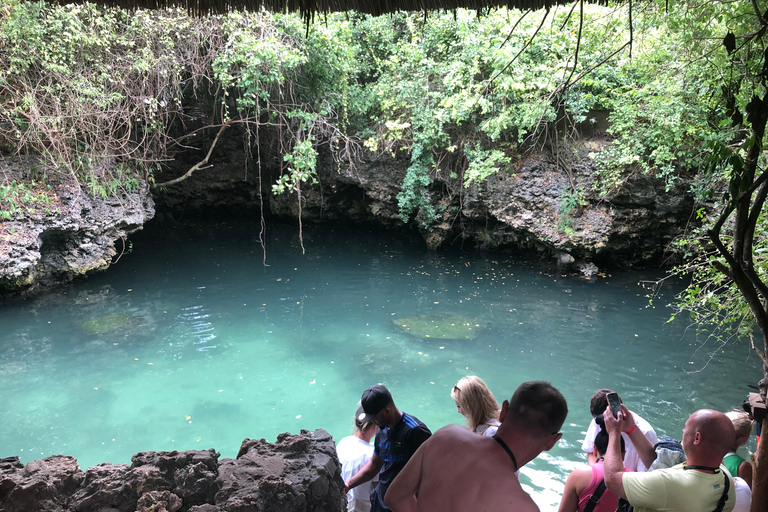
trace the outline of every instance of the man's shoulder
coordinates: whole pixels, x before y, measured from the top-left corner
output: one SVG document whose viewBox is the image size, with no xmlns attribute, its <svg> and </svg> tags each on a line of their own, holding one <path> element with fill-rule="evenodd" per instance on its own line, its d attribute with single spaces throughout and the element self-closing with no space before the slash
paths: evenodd
<svg viewBox="0 0 768 512">
<path fill-rule="evenodd" d="M 655 431 L 648 421 L 647 421 L 638 414 L 634 412 L 632 414 L 635 423 L 645 435 L 649 432 L 655 432 Z"/>
<path fill-rule="evenodd" d="M 402 422 L 405 427 L 409 430 L 422 430 L 431 433 L 428 427 L 420 420 L 416 417 L 405 412 L 402 412 Z"/>
</svg>

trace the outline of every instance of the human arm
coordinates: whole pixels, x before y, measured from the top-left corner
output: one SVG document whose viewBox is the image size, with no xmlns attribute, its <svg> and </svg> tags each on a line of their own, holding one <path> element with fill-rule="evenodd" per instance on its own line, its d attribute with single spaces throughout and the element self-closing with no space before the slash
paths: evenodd
<svg viewBox="0 0 768 512">
<path fill-rule="evenodd" d="M 363 483 L 370 481 L 378 475 L 384 463 L 382 459 L 374 452 L 371 458 L 358 472 L 345 482 L 345 493 L 348 493 L 352 489 Z"/>
<path fill-rule="evenodd" d="M 753 475 L 753 469 L 751 463 L 748 461 L 743 461 L 739 466 L 737 472 L 737 476 L 745 480 L 750 489 L 752 488 L 753 482 L 752 483 Z"/>
<path fill-rule="evenodd" d="M 593 464 L 596 462 L 596 458 L 593 454 L 594 450 L 594 441 L 599 430 L 599 426 L 597 424 L 595 419 L 593 418 L 590 422 L 581 447 L 583 451 L 587 453 L 587 464 Z"/>
<path fill-rule="evenodd" d="M 422 444 L 393 481 L 388 488 L 384 497 L 384 503 L 395 512 L 417 512 L 417 500 L 416 496 L 421 484 L 423 459 L 427 444 Z"/>
<path fill-rule="evenodd" d="M 622 411 L 625 421 L 622 431 L 628 436 L 640 458 L 640 460 L 646 469 L 650 469 L 650 467 L 657 457 L 657 455 L 653 444 L 641 429 L 637 427 L 632 413 L 622 404 Z M 656 438 L 655 432 L 651 431 L 653 439 Z"/>
<path fill-rule="evenodd" d="M 591 470 L 574 470 L 567 478 L 561 501 L 559 507 L 558 512 L 577 512 L 579 503 L 579 495 L 586 487 L 590 482 L 592 473 Z"/>
<path fill-rule="evenodd" d="M 624 468 L 621 450 L 621 433 L 627 421 L 626 416 L 622 414 L 618 418 L 614 418 L 609 406 L 603 415 L 609 438 L 608 446 L 604 458 L 604 476 L 606 487 L 620 497 L 626 499 L 623 483 Z M 626 410 L 622 405 L 622 412 Z"/>
</svg>

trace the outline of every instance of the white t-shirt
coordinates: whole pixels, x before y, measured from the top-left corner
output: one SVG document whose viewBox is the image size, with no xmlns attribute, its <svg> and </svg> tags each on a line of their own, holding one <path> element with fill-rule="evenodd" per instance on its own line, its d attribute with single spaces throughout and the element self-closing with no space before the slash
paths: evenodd
<svg viewBox="0 0 768 512">
<path fill-rule="evenodd" d="M 624 460 L 624 466 L 631 469 L 636 472 L 644 472 L 648 470 L 643 464 L 636 450 L 626 434 L 622 432 L 622 436 L 625 442 L 626 454 Z M 657 435 L 649 423 L 637 414 L 633 412 L 632 414 L 636 425 L 650 442 L 653 446 L 658 442 Z M 588 453 L 592 453 L 594 449 L 594 441 L 600 429 L 594 419 L 592 419 L 582 445 L 582 450 Z"/>
<path fill-rule="evenodd" d="M 354 475 L 371 459 L 374 449 L 372 445 L 354 436 L 347 436 L 339 441 L 336 448 L 339 460 L 342 465 L 342 470 L 341 474 L 342 478 L 345 482 Z M 370 495 L 378 479 L 377 477 L 369 481 L 364 483 L 350 490 L 347 495 L 348 511 L 359 510 L 366 504 L 361 502 L 367 502 L 368 510 L 370 507 Z"/>
<path fill-rule="evenodd" d="M 736 501 L 733 512 L 749 512 L 751 500 L 752 492 L 746 481 L 739 477 L 733 477 L 736 496 Z"/>
<path fill-rule="evenodd" d="M 498 428 L 501 424 L 498 420 L 492 419 L 487 423 L 480 425 L 476 428 L 476 432 L 481 435 L 491 437 L 497 432 Z"/>
</svg>

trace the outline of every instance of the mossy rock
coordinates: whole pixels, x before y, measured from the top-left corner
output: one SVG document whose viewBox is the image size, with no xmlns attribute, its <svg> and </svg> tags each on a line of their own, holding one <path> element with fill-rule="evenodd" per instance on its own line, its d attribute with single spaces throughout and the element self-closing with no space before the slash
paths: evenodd
<svg viewBox="0 0 768 512">
<path fill-rule="evenodd" d="M 81 324 L 81 328 L 86 334 L 94 335 L 110 333 L 120 331 L 130 330 L 137 323 L 137 319 L 131 315 L 119 314 L 109 314 L 88 319 Z"/>
<path fill-rule="evenodd" d="M 476 338 L 482 330 L 487 327 L 487 323 L 481 321 L 476 318 L 453 313 L 436 313 L 393 319 L 393 324 L 407 333 L 418 338 L 469 340 Z"/>
</svg>

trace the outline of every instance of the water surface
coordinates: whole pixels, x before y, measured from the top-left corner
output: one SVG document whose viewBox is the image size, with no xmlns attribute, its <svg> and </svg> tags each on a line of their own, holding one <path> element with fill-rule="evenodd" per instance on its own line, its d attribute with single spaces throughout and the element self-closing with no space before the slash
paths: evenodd
<svg viewBox="0 0 768 512">
<path fill-rule="evenodd" d="M 304 227 L 305 254 L 300 250 L 297 226 L 267 225 L 265 265 L 256 222 L 249 225 L 210 225 L 147 231 L 132 237 L 132 249 L 110 270 L 38 299 L 0 306 L 0 457 L 20 456 L 23 463 L 53 454 L 75 455 L 83 468 L 103 462 L 128 463 L 134 453 L 147 450 L 218 449 L 223 457 L 234 457 L 244 437 L 274 440 L 279 433 L 324 428 L 338 440 L 351 432 L 353 415 L 362 390 L 375 383 L 387 384 L 400 408 L 422 419 L 433 430 L 450 423 L 462 423 L 449 394 L 454 383 L 465 374 L 480 374 L 500 400 L 508 398 L 521 381 L 549 379 L 567 398 L 570 409 L 560 444 L 524 468 L 522 481 L 543 509 L 556 509 L 566 475 L 583 461 L 580 444 L 589 421 L 588 399 L 599 386 L 617 389 L 628 407 L 646 418 L 661 435 L 677 437 L 689 413 L 703 407 L 727 410 L 741 402 L 760 377 L 760 364 L 746 340 L 720 347 L 696 338 L 685 323 L 667 323 L 672 288 L 651 308 L 640 281 L 661 276 L 663 271 L 644 273 L 613 270 L 592 280 L 563 275 L 548 266 L 515 263 L 506 255 L 428 252 L 422 245 L 367 231 Z M 480 333 L 471 341 L 412 336 L 402 326 L 403 318 L 431 315 L 440 322 L 447 314 L 465 316 Z"/>
</svg>

